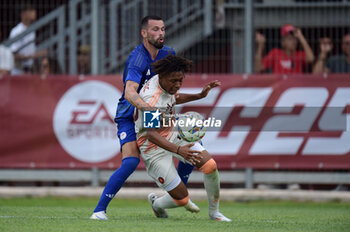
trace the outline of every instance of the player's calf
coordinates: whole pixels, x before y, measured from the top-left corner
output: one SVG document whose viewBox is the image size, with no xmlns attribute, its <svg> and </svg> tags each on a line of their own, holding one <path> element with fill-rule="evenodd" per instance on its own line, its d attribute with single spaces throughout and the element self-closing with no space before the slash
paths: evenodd
<svg viewBox="0 0 350 232">
<path fill-rule="evenodd" d="M 181 199 L 174 199 L 173 197 L 173 201 L 174 201 L 176 205 L 180 206 L 184 206 L 188 204 L 189 199 L 189 195 L 187 195 L 187 196 Z"/>
<path fill-rule="evenodd" d="M 200 210 L 201 209 L 190 200 L 188 192 L 186 187 L 183 182 L 180 182 L 180 183 L 177 187 L 170 191 L 169 192 L 170 196 L 171 195 L 173 201 L 177 207 L 181 207 L 182 206 L 188 211 L 194 213 L 198 213 Z"/>
<path fill-rule="evenodd" d="M 183 207 L 187 210 L 191 212 L 197 213 L 200 211 L 199 207 L 194 204 L 189 198 L 189 195 L 187 189 L 181 181 L 180 184 L 174 188 L 168 191 L 169 194 L 165 194 L 164 196 L 160 197 L 156 197 L 155 194 L 150 194 L 148 198 L 151 204 L 152 208 L 154 212 L 157 217 L 163 217 L 165 216 L 160 216 L 165 214 L 165 210 L 169 208 Z"/>
<path fill-rule="evenodd" d="M 223 214 L 219 212 L 219 208 L 220 188 L 220 181 L 216 163 L 213 158 L 209 158 L 204 164 L 203 163 L 199 169 L 204 173 L 204 185 L 207 193 L 209 210 L 209 217 L 210 219 L 215 220 L 229 222 L 232 220 L 228 218 L 223 215 Z M 202 154 L 203 153 L 202 157 L 208 157 L 209 154 L 205 151 L 204 151 L 200 153 Z"/>
<path fill-rule="evenodd" d="M 188 195 L 182 199 L 178 200 L 173 198 L 173 200 L 177 206 L 182 207 L 183 207 L 188 211 L 194 213 L 198 213 L 200 210 L 200 208 L 190 200 L 189 195 Z"/>
</svg>

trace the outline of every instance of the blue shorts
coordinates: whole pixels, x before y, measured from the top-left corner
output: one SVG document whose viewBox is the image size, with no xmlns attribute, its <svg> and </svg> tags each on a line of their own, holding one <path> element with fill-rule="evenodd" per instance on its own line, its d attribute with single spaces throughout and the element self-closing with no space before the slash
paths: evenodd
<svg viewBox="0 0 350 232">
<path fill-rule="evenodd" d="M 134 121 L 128 120 L 117 120 L 117 124 L 118 130 L 117 135 L 119 139 L 120 143 L 120 149 L 122 152 L 122 148 L 123 144 L 128 143 L 126 142 L 136 141 L 136 139 L 135 126 Z"/>
</svg>

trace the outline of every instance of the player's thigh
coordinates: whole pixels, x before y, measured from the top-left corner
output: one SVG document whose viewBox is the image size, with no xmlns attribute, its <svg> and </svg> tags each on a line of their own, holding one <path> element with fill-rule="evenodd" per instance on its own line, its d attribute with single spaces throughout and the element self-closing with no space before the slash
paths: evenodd
<svg viewBox="0 0 350 232">
<path fill-rule="evenodd" d="M 174 164 L 172 156 L 165 153 L 163 149 L 159 148 L 157 150 L 149 151 L 151 156 L 149 157 L 145 157 L 144 160 L 149 176 L 156 182 L 158 186 L 168 192 L 176 188 L 180 184 L 181 180 L 178 174 Z"/>
<path fill-rule="evenodd" d="M 117 135 L 119 139 L 122 154 L 122 158 L 134 156 L 132 157 L 139 157 L 140 155 L 139 149 L 137 145 L 136 138 L 135 125 L 133 121 L 127 120 L 118 120 L 117 124 L 118 126 L 118 131 Z"/>
<path fill-rule="evenodd" d="M 203 152 L 198 153 L 201 158 L 199 160 L 199 164 L 198 162 L 195 166 L 198 168 L 201 168 L 204 164 L 212 158 L 210 154 L 205 150 L 201 151 Z"/>
<path fill-rule="evenodd" d="M 121 149 L 122 151 L 122 159 L 126 158 L 127 157 L 140 157 L 140 152 L 136 141 L 131 141 L 123 144 Z"/>
<path fill-rule="evenodd" d="M 193 150 L 198 151 L 198 154 L 200 158 L 198 158 L 199 162 L 199 163 L 196 164 L 195 167 L 199 168 L 203 166 L 206 162 L 212 158 L 211 156 L 199 142 L 195 142 L 193 146 L 190 148 Z M 177 145 L 183 146 L 188 144 L 190 143 L 182 140 L 178 141 L 175 141 Z M 189 162 L 183 159 L 183 157 L 179 157 L 179 158 L 181 161 L 189 163 Z M 177 157 L 179 156 L 178 154 Z"/>
</svg>

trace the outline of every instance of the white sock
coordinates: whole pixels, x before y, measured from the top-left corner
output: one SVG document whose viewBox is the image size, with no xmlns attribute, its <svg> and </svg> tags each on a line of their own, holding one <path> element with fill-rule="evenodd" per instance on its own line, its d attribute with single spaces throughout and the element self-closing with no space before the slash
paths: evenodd
<svg viewBox="0 0 350 232">
<path fill-rule="evenodd" d="M 218 170 L 217 170 L 213 172 L 214 173 L 204 175 L 204 185 L 207 193 L 209 209 L 209 214 L 211 214 L 211 215 L 217 212 L 218 212 L 219 208 L 220 187 L 220 180 Z"/>
<path fill-rule="evenodd" d="M 174 202 L 174 201 L 171 196 L 167 193 L 161 197 L 157 198 L 154 202 L 152 207 L 164 209 L 171 208 L 175 208 L 179 206 Z"/>
<path fill-rule="evenodd" d="M 174 202 L 174 201 L 172 197 L 171 197 L 168 193 L 163 196 L 156 199 L 153 204 L 153 207 L 158 208 L 164 209 L 171 208 L 182 207 L 178 205 Z M 190 204 L 195 204 L 189 199 L 188 203 L 183 207 L 185 207 Z"/>
</svg>

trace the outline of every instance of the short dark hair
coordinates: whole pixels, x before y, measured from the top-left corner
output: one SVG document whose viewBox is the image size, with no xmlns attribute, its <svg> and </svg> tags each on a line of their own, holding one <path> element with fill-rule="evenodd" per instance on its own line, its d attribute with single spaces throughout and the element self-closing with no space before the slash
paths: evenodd
<svg viewBox="0 0 350 232">
<path fill-rule="evenodd" d="M 170 73 L 177 72 L 183 72 L 183 73 L 187 72 L 191 69 L 192 65 L 192 61 L 180 56 L 174 55 L 169 55 L 159 60 L 152 64 L 153 71 L 161 76 L 166 75 Z"/>
<path fill-rule="evenodd" d="M 21 8 L 21 12 L 29 11 L 36 10 L 33 5 L 29 4 L 23 4 Z"/>
<path fill-rule="evenodd" d="M 164 21 L 163 20 L 161 17 L 153 15 L 148 15 L 150 16 L 145 16 L 141 21 L 141 28 L 143 29 L 147 27 L 148 25 L 148 21 L 151 20 L 160 20 Z"/>
</svg>

